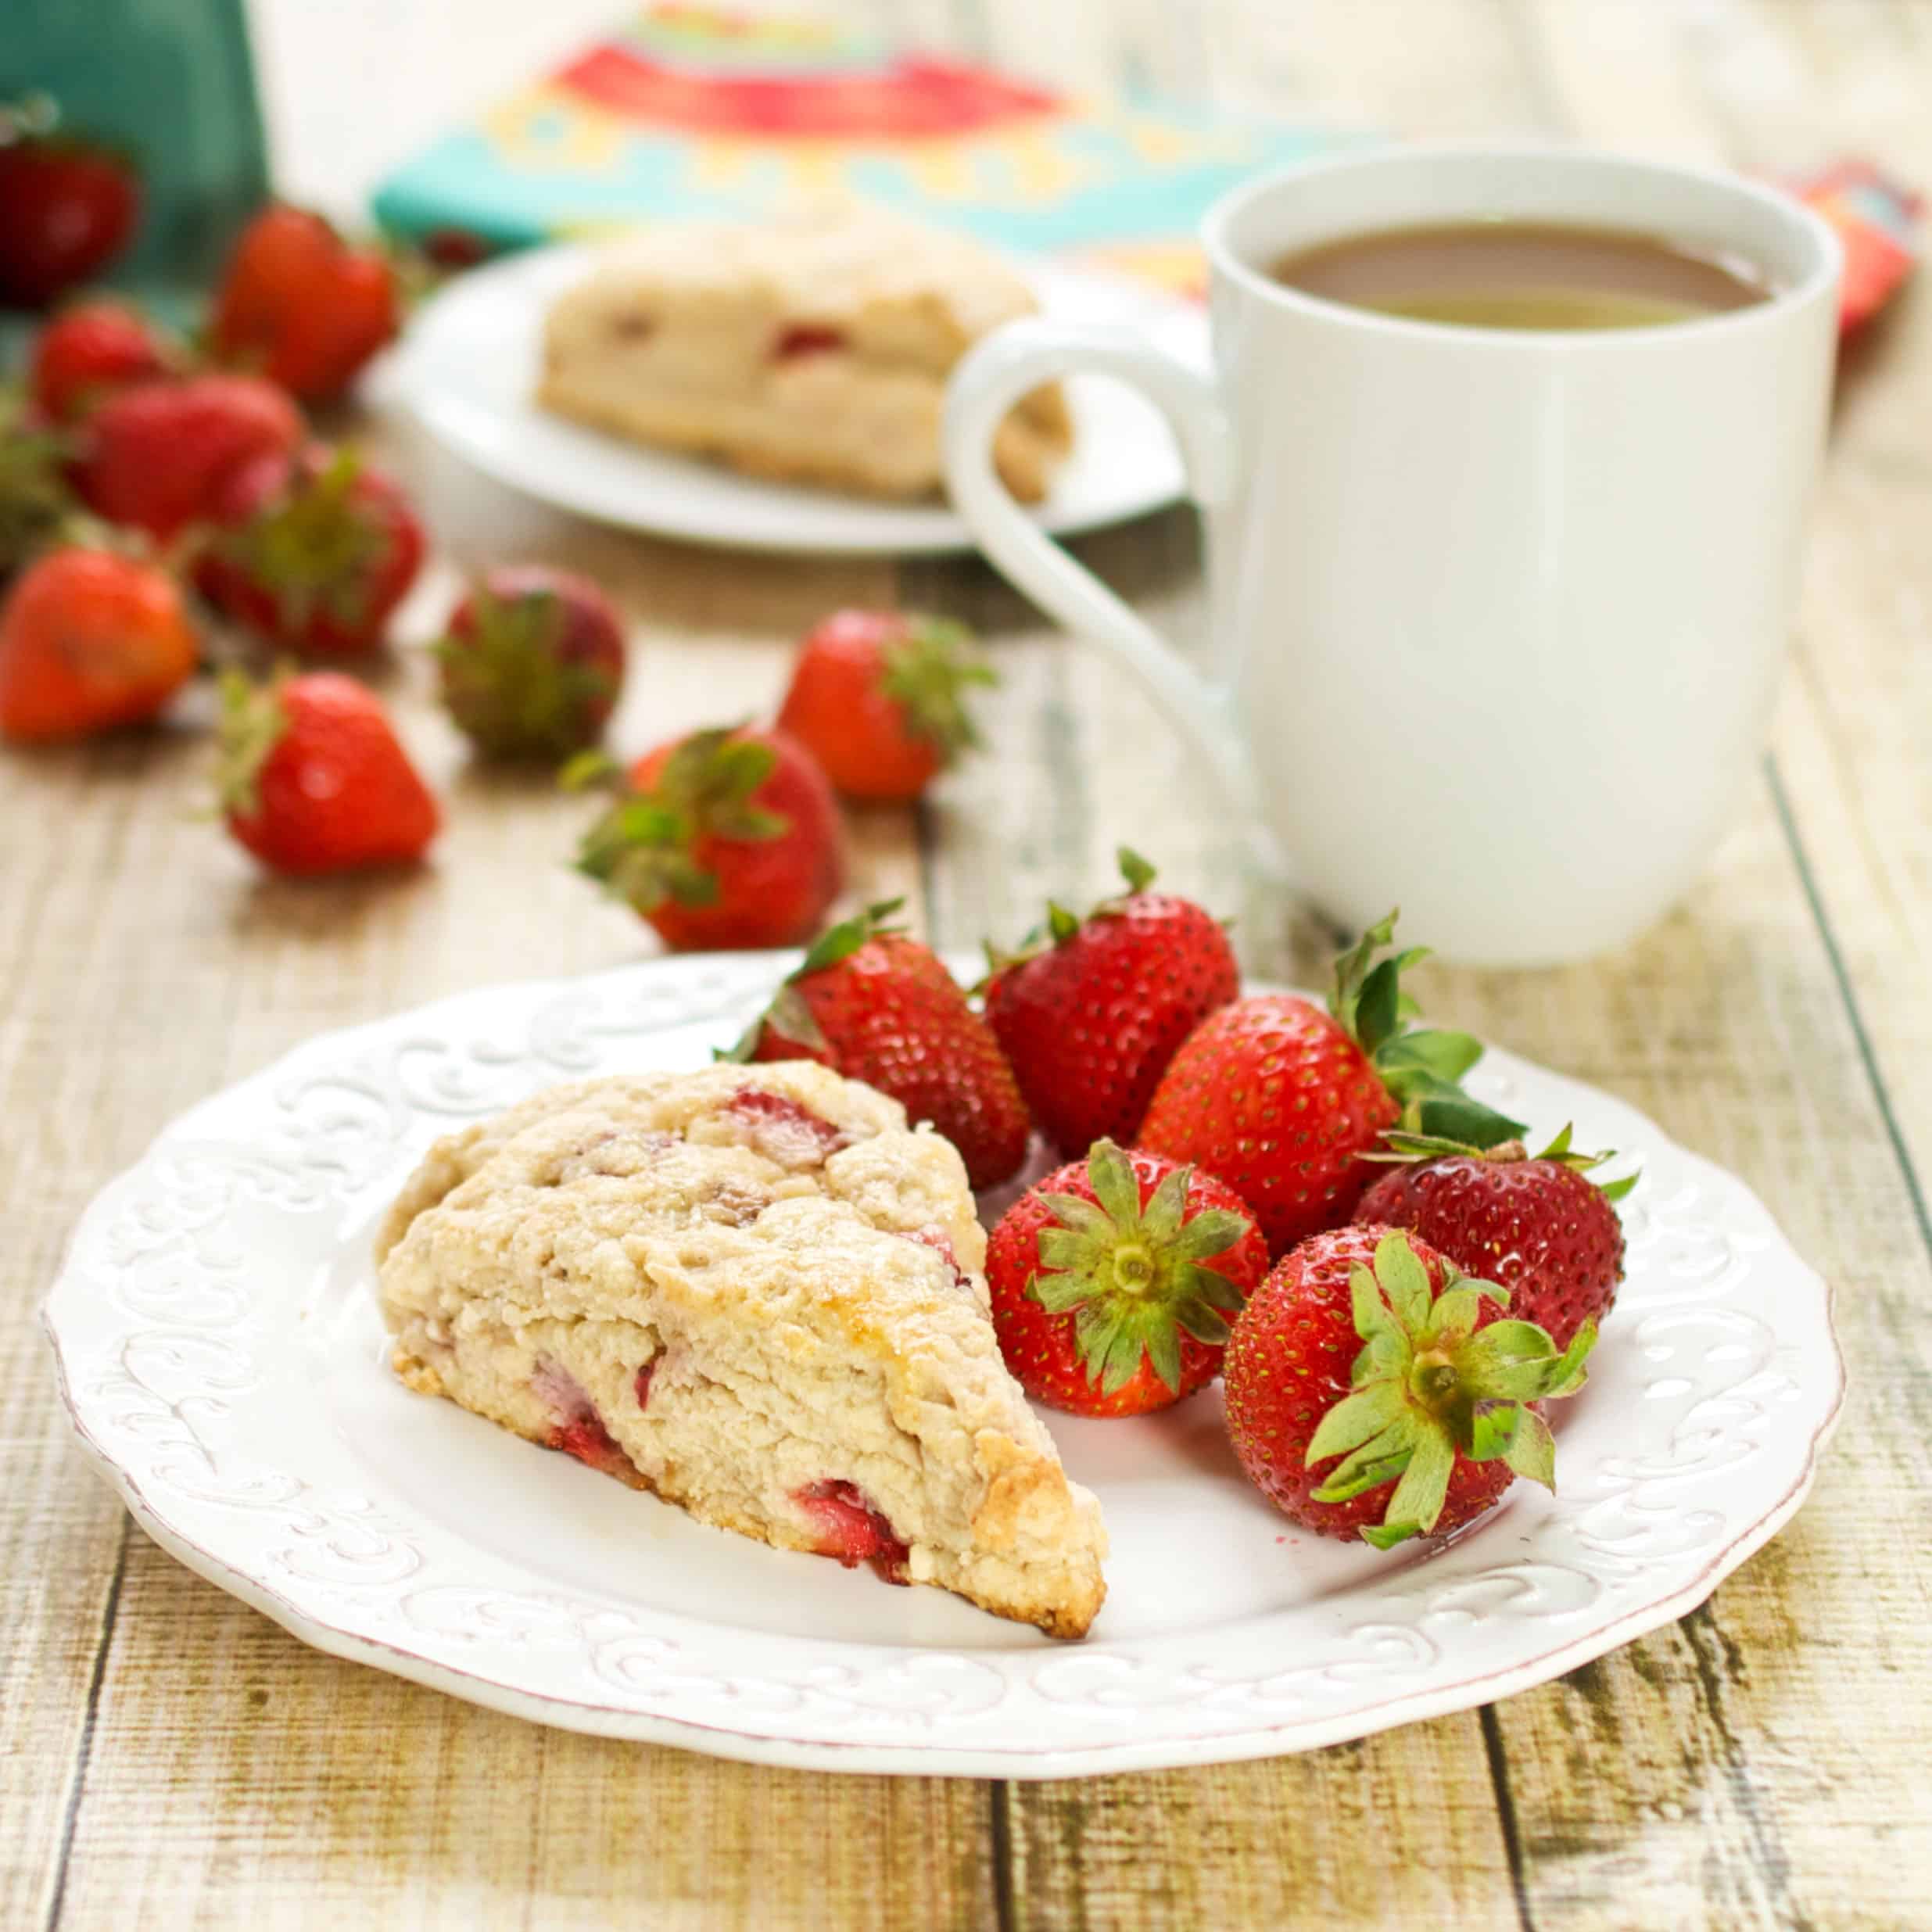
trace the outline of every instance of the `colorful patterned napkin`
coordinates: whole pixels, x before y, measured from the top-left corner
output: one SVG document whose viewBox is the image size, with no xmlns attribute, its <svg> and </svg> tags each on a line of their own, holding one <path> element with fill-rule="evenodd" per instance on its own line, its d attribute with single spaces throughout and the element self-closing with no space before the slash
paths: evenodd
<svg viewBox="0 0 1932 1932">
<path fill-rule="evenodd" d="M 971 232 L 998 246 L 1088 256 L 1184 289 L 1198 289 L 1203 271 L 1190 235 L 1202 212 L 1227 187 L 1258 167 L 1303 156 L 1353 138 L 1136 99 L 1069 96 L 981 67 L 905 52 L 806 19 L 745 18 L 708 6 L 668 3 L 649 6 L 602 41 L 440 141 L 382 185 L 374 209 L 385 227 L 453 260 L 561 236 L 596 233 L 654 215 L 755 215 L 838 199 L 861 199 Z"/>
<path fill-rule="evenodd" d="M 382 225 L 453 263 L 547 239 L 607 231 L 654 215 L 752 216 L 840 199 L 865 199 L 972 232 L 996 245 L 1073 256 L 1142 276 L 1177 292 L 1203 293 L 1204 267 L 1192 235 L 1202 213 L 1228 187 L 1251 171 L 1364 138 L 1134 98 L 1066 95 L 984 67 L 907 52 L 808 18 L 748 17 L 711 6 L 659 0 L 561 67 L 439 141 L 384 183 L 373 204 Z M 1787 185 L 1837 228 L 1848 253 L 1841 323 L 1848 330 L 1876 313 L 1910 272 L 1918 253 L 1919 197 L 1853 160 Z"/>
</svg>

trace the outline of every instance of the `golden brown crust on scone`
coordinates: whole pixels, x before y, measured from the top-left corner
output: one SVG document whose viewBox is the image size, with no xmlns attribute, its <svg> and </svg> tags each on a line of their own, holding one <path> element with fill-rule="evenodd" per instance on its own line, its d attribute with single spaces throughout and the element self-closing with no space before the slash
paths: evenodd
<svg viewBox="0 0 1932 1932">
<path fill-rule="evenodd" d="M 437 1145 L 404 1188 L 380 1238 L 382 1297 L 403 1379 L 683 1506 L 701 1520 L 787 1548 L 827 1550 L 826 1509 L 874 1525 L 909 1581 L 933 1583 L 1060 1636 L 1084 1633 L 1101 1602 L 1104 1534 L 1093 1498 L 1067 1482 L 1048 1436 L 1004 1367 L 987 1310 L 982 1232 L 955 1150 L 930 1131 L 907 1132 L 895 1103 L 807 1062 L 577 1083 Z"/>
</svg>

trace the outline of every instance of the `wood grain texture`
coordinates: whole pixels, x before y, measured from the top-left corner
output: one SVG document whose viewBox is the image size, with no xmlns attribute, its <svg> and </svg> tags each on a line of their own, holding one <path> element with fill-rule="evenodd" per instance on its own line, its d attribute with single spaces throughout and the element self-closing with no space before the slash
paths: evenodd
<svg viewBox="0 0 1932 1932">
<path fill-rule="evenodd" d="M 309 1034 L 490 980 L 590 970 L 646 953 L 650 936 L 565 868 L 584 805 L 474 772 L 431 704 L 421 653 L 465 568 L 512 554 L 585 568 L 618 596 L 638 655 L 614 740 L 631 753 L 680 728 L 768 707 L 795 633 L 835 603 L 902 601 L 971 617 L 1006 676 L 986 709 L 994 750 L 945 780 L 925 807 L 855 820 L 853 898 L 904 891 L 942 943 L 1016 935 L 1049 892 L 1077 901 L 1107 888 L 1117 843 L 1145 850 L 1173 884 L 1231 911 L 1249 971 L 1317 980 L 1335 936 L 1304 911 L 1250 886 L 1218 799 L 1142 694 L 1043 622 L 977 562 L 837 563 L 720 555 L 596 529 L 532 508 L 392 431 L 383 450 L 425 495 L 442 544 L 436 568 L 405 613 L 388 688 L 411 744 L 451 803 L 434 866 L 393 878 L 299 887 L 267 881 L 188 809 L 201 790 L 206 711 L 164 734 L 0 762 L 0 1184 L 10 1210 L 0 1307 L 1 1925 L 33 1927 L 668 1927 L 1891 1926 L 1932 1923 L 1932 1839 L 1914 1769 L 1932 1761 L 1932 1565 L 1924 1554 L 1932 1253 L 1923 1185 L 1932 1156 L 1932 776 L 1921 747 L 1932 711 L 1931 307 L 1910 298 L 1849 359 L 1773 758 L 1712 872 L 1682 909 L 1622 955 L 1560 973 L 1421 975 L 1430 1009 L 1620 1095 L 1752 1183 L 1837 1286 L 1855 1400 L 1810 1507 L 1694 1615 L 1562 1681 L 1497 1707 L 1287 1761 L 1039 1787 L 790 1775 L 534 1729 L 311 1652 L 149 1546 L 68 1446 L 31 1311 L 81 1203 L 173 1113 Z M 1855 145 L 1932 182 L 1932 10 L 1859 0 L 850 0 L 847 16 L 1080 84 L 1143 79 L 1282 115 L 1407 132 L 1564 131 L 1655 154 L 1769 167 Z M 1080 553 L 1173 635 L 1199 628 L 1199 556 L 1191 513 L 1177 511 L 1084 539 Z M 303 181 L 330 178 L 296 72 L 282 73 Z M 285 0 L 260 0 L 306 63 L 329 50 Z M 390 77 L 358 58 L 372 114 Z"/>
</svg>

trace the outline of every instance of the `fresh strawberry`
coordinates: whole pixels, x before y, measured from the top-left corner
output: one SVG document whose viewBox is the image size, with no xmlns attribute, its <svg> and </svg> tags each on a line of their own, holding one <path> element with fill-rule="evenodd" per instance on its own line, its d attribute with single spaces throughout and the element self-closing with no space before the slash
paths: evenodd
<svg viewBox="0 0 1932 1932">
<path fill-rule="evenodd" d="M 624 621 L 601 590 L 583 576 L 538 565 L 494 569 L 459 604 L 438 647 L 444 703 L 457 724 L 483 754 L 496 757 L 560 759 L 597 742 L 616 702 L 626 666 Z"/>
<path fill-rule="evenodd" d="M 267 377 L 304 401 L 324 401 L 341 393 L 365 364 L 397 332 L 400 307 L 395 278 L 389 261 L 376 249 L 351 248 L 319 214 L 277 204 L 263 210 L 245 228 L 228 262 L 214 299 L 210 332 L 215 353 L 226 362 Z"/>
<path fill-rule="evenodd" d="M 91 413 L 84 426 L 82 451 L 70 475 L 86 506 L 109 521 L 135 525 L 165 543 L 188 524 L 213 515 L 220 494 L 237 471 L 258 459 L 293 450 L 304 435 L 302 417 L 285 394 L 271 384 L 250 377 L 206 374 L 180 381 L 157 380 L 138 383 L 110 395 Z"/>
<path fill-rule="evenodd" d="M 71 545 L 51 551 L 24 572 L 0 609 L 0 733 L 16 740 L 73 737 L 150 718 L 162 708 L 196 668 L 199 641 L 171 577 L 156 566 L 104 549 Z"/>
<path fill-rule="evenodd" d="M 913 1122 L 929 1120 L 960 1152 L 973 1186 L 987 1188 L 1010 1177 L 1024 1160 L 1031 1132 L 1027 1110 L 996 1040 L 941 962 L 927 947 L 884 922 L 901 902 L 893 899 L 823 933 L 730 1056 L 744 1060 L 815 1059 L 898 1099 Z"/>
<path fill-rule="evenodd" d="M 311 444 L 298 455 L 273 451 L 232 471 L 208 508 L 217 529 L 196 565 L 196 586 L 218 608 L 270 642 L 322 655 L 360 655 L 380 645 L 389 616 L 417 575 L 425 549 L 423 529 L 410 501 L 392 479 L 348 450 Z"/>
<path fill-rule="evenodd" d="M 906 801 L 917 798 L 940 769 L 979 740 L 962 698 L 967 686 L 996 683 L 996 673 L 969 651 L 972 634 L 959 623 L 894 611 L 846 609 L 825 618 L 802 639 L 777 722 L 815 754 L 837 790 L 855 800 Z"/>
<path fill-rule="evenodd" d="M 1427 955 L 1419 948 L 1374 962 L 1393 935 L 1393 913 L 1340 958 L 1327 1012 L 1293 995 L 1257 995 L 1238 999 L 1214 1011 L 1176 1052 L 1149 1103 L 1138 1136 L 1141 1145 L 1214 1172 L 1250 1205 L 1277 1256 L 1310 1235 L 1346 1220 L 1375 1172 L 1363 1160 L 1384 1130 L 1400 1124 L 1483 1146 L 1522 1134 L 1523 1126 L 1470 1099 L 1455 1084 L 1481 1055 L 1481 1045 L 1468 1034 L 1410 1029 L 1399 975 Z"/>
<path fill-rule="evenodd" d="M 1084 1160 L 1068 1163 L 1034 1185 L 1007 1211 L 989 1239 L 986 1271 L 995 1328 L 1008 1367 L 1030 1395 L 1062 1410 L 1090 1417 L 1120 1417 L 1164 1408 L 1207 1383 L 1220 1371 L 1229 1322 L 1268 1271 L 1267 1248 L 1240 1198 L 1213 1177 L 1144 1152 L 1127 1152 L 1102 1138 Z"/>
<path fill-rule="evenodd" d="M 324 672 L 289 676 L 257 688 L 237 672 L 223 679 L 219 802 L 235 838 L 272 869 L 296 876 L 414 861 L 439 829 L 439 809 L 399 742 L 381 701 L 366 686 L 343 674 Z"/>
<path fill-rule="evenodd" d="M 987 948 L 992 972 L 984 987 L 985 1013 L 1009 1058 L 1038 1125 L 1065 1157 L 1106 1136 L 1126 1143 L 1135 1137 L 1157 1084 L 1181 1044 L 1208 1014 L 1238 995 L 1239 972 L 1223 927 L 1193 901 L 1150 890 L 1155 870 L 1129 848 L 1118 852 L 1127 892 L 1099 903 L 1083 921 L 1057 905 L 1048 905 L 1047 922 L 1010 955 Z"/>
<path fill-rule="evenodd" d="M 1507 1289 L 1513 1313 L 1548 1330 L 1558 1347 L 1565 1347 L 1585 1323 L 1599 1324 L 1611 1307 L 1622 1276 L 1624 1239 L 1614 1203 L 1635 1186 L 1635 1175 L 1602 1185 L 1587 1179 L 1587 1171 L 1614 1156 L 1573 1152 L 1568 1126 L 1535 1158 L 1514 1139 L 1484 1150 L 1425 1135 L 1393 1133 L 1385 1138 L 1391 1155 L 1402 1161 L 1368 1188 L 1354 1218 L 1411 1230 L 1464 1271 Z"/>
<path fill-rule="evenodd" d="M 1466 1280 L 1435 1249 L 1400 1231 L 1358 1224 L 1314 1236 L 1281 1259 L 1238 1316 L 1225 1357 L 1225 1416 L 1231 1440 L 1248 1476 L 1287 1516 L 1321 1535 L 1363 1539 L 1383 1549 L 1416 1535 L 1446 1535 L 1490 1509 L 1518 1474 L 1554 1487 L 1554 1442 L 1540 1404 L 1580 1389 L 1596 1330 L 1587 1324 L 1563 1352 L 1540 1327 L 1501 1315 L 1506 1294 L 1490 1283 Z"/>
<path fill-rule="evenodd" d="M 801 943 L 816 930 L 843 883 L 844 865 L 838 809 L 824 776 L 810 756 L 782 732 L 719 727 L 701 730 L 657 747 L 631 768 L 627 789 L 591 827 L 580 844 L 577 866 L 638 909 L 672 948 L 767 947 Z"/>
<path fill-rule="evenodd" d="M 117 389 L 168 374 L 173 357 L 170 346 L 137 309 L 120 300 L 96 297 L 63 309 L 43 326 L 34 342 L 29 367 L 29 391 L 39 409 L 52 421 L 71 421 Z"/>
<path fill-rule="evenodd" d="M 66 290 L 93 277 L 125 246 L 139 217 L 142 199 L 138 179 L 124 155 L 75 135 L 22 138 L 0 145 L 0 302 L 31 307 L 44 306 Z"/>
</svg>

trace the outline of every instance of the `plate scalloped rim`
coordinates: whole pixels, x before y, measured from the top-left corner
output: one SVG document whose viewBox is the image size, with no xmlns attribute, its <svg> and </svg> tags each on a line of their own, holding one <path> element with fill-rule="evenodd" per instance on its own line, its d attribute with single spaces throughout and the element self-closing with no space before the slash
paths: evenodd
<svg viewBox="0 0 1932 1932">
<path fill-rule="evenodd" d="M 1629 1359 L 1658 1357 L 1628 1442 L 1594 1414 L 1563 1430 L 1563 1493 L 1530 1497 L 1505 1555 L 1502 1519 L 1415 1560 L 1375 1569 L 1337 1596 L 1221 1628 L 1054 1647 L 1019 1633 L 1007 1649 L 936 1648 L 755 1633 L 530 1576 L 506 1581 L 504 1561 L 343 1482 L 359 1465 L 283 1468 L 243 1399 L 290 1344 L 285 1297 L 259 1285 L 232 1227 L 238 1215 L 283 1231 L 288 1251 L 263 1276 L 306 1281 L 330 1257 L 346 1203 L 380 1204 L 429 1138 L 554 1081 L 692 1053 L 694 1038 L 727 1039 L 796 955 L 737 955 L 654 960 L 578 979 L 489 987 L 314 1039 L 182 1116 L 84 1211 L 43 1312 L 66 1406 L 83 1446 L 149 1535 L 186 1565 L 317 1647 L 537 1722 L 801 1768 L 1035 1778 L 1278 1755 L 1487 1702 L 1550 1679 L 1686 1612 L 1787 1522 L 1804 1499 L 1841 1406 L 1845 1381 L 1826 1285 L 1793 1253 L 1750 1191 L 1611 1098 L 1493 1048 L 1478 1071 L 1486 1097 L 1578 1120 L 1643 1161 L 1643 1181 L 1626 1204 L 1632 1268 L 1606 1339 Z"/>
</svg>

